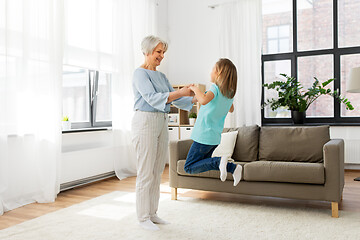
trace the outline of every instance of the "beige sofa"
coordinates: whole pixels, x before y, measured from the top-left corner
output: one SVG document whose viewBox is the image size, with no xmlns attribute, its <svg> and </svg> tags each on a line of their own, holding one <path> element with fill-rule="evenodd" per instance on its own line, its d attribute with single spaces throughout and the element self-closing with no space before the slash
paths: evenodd
<svg viewBox="0 0 360 240">
<path fill-rule="evenodd" d="M 332 206 L 332 217 L 338 217 L 338 204 L 341 200 L 344 184 L 344 141 L 340 139 L 330 139 L 329 132 L 329 126 L 299 127 L 269 127 L 250 126 L 231 129 L 224 129 L 224 132 L 233 131 L 238 131 L 237 138 L 232 158 L 236 164 L 241 164 L 243 168 L 242 181 L 234 188 L 232 174 L 228 173 L 227 181 L 223 182 L 219 181 L 219 171 L 210 171 L 198 174 L 189 174 L 184 171 L 184 166 L 189 148 L 193 140 L 179 140 L 170 142 L 170 160 L 169 164 L 170 178 L 170 186 L 172 190 L 172 199 L 177 199 L 177 188 L 181 188 L 264 196 L 300 199 L 330 201 Z"/>
</svg>

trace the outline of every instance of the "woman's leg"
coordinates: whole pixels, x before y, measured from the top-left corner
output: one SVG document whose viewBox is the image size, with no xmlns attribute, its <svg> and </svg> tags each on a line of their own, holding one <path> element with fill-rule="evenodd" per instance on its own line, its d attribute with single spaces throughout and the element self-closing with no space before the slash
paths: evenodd
<svg viewBox="0 0 360 240">
<path fill-rule="evenodd" d="M 137 158 L 137 167 L 136 190 L 136 207 L 138 219 L 140 222 L 144 222 L 150 219 L 150 188 L 152 183 L 154 166 L 155 164 L 158 145 L 158 135 L 156 132 L 157 126 L 157 122 L 154 118 L 154 115 L 148 114 L 144 112 L 139 112 L 137 111 L 134 116 L 132 128 L 133 136 L 133 143 L 135 147 Z"/>
<path fill-rule="evenodd" d="M 168 161 L 169 155 L 168 148 L 169 150 L 168 141 L 169 141 L 168 134 L 168 120 L 166 116 L 162 117 L 161 115 L 159 122 L 159 125 L 162 124 L 160 135 L 159 133 L 158 141 L 157 154 L 155 163 L 153 173 L 154 174 L 150 189 L 150 219 L 155 223 L 161 223 L 165 224 L 166 222 L 158 218 L 156 214 L 158 209 L 160 194 L 160 190 L 161 176 L 163 172 L 166 162 Z"/>
</svg>

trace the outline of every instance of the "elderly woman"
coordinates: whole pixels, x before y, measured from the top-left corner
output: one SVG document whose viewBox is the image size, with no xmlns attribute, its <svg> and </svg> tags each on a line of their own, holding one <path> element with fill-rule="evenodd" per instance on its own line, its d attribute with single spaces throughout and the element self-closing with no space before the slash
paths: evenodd
<svg viewBox="0 0 360 240">
<path fill-rule="evenodd" d="M 170 110 L 170 103 L 179 108 L 190 111 L 196 99 L 190 96 L 191 91 L 187 86 L 176 91 L 175 92 L 165 75 L 156 69 L 160 64 L 168 47 L 167 43 L 159 38 L 154 36 L 148 36 L 143 39 L 141 46 L 145 59 L 145 63 L 135 70 L 133 77 L 133 90 L 135 97 L 134 108 L 135 112 L 132 123 L 133 144 L 135 147 L 137 159 L 136 202 L 137 215 L 140 226 L 148 230 L 160 230 L 155 224 L 167 224 L 167 222 L 158 217 L 157 213 L 160 194 L 160 184 L 161 176 L 168 158 L 168 114 Z"/>
</svg>

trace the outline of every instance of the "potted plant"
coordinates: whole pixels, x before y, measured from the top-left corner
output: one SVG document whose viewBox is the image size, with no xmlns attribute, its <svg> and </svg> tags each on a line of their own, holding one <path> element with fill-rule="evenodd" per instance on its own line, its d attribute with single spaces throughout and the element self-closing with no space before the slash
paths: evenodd
<svg viewBox="0 0 360 240">
<path fill-rule="evenodd" d="M 278 98 L 267 99 L 264 103 L 262 107 L 269 105 L 273 111 L 281 107 L 284 107 L 291 111 L 292 119 L 295 124 L 302 124 L 304 121 L 306 115 L 306 111 L 309 107 L 316 99 L 322 95 L 329 95 L 335 98 L 340 102 L 345 104 L 347 110 L 352 110 L 354 109 L 349 100 L 342 97 L 339 94 L 336 90 L 334 91 L 325 87 L 335 79 L 330 79 L 320 84 L 319 80 L 315 76 L 312 86 L 306 90 L 303 87 L 296 79 L 285 74 L 279 74 L 287 79 L 284 81 L 275 81 L 269 84 L 264 84 L 263 86 L 269 89 L 275 89 L 278 93 Z"/>
<path fill-rule="evenodd" d="M 197 114 L 195 112 L 191 112 L 189 115 L 189 123 L 190 125 L 194 125 L 195 123 L 196 117 L 197 119 Z"/>
<path fill-rule="evenodd" d="M 71 128 L 71 122 L 70 122 L 68 117 L 66 116 L 64 116 L 62 120 L 62 130 L 65 131 L 70 130 Z"/>
</svg>

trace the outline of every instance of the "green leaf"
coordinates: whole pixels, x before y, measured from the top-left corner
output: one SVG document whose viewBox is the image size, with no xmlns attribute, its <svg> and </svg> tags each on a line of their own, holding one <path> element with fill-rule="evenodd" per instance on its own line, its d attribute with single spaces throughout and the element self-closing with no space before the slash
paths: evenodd
<svg viewBox="0 0 360 240">
<path fill-rule="evenodd" d="M 326 81 L 320 84 L 319 80 L 315 77 L 311 87 L 305 90 L 304 89 L 300 82 L 298 82 L 295 78 L 282 73 L 280 76 L 284 77 L 287 81 L 275 81 L 269 84 L 263 84 L 264 88 L 270 89 L 274 89 L 278 93 L 278 97 L 276 99 L 274 98 L 264 101 L 263 107 L 269 105 L 273 111 L 280 107 L 285 107 L 291 110 L 306 111 L 309 107 L 316 99 L 322 95 L 329 95 L 333 97 L 338 101 L 346 105 L 346 109 L 350 110 L 354 109 L 350 102 L 346 99 L 342 98 L 336 90 L 334 91 L 328 88 L 324 88 L 332 82 L 334 81 L 334 78 L 326 80 Z"/>
</svg>

